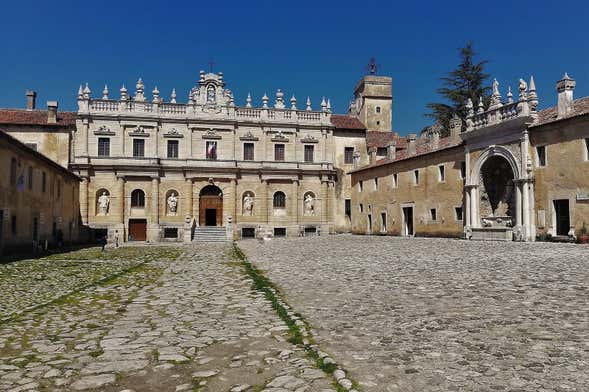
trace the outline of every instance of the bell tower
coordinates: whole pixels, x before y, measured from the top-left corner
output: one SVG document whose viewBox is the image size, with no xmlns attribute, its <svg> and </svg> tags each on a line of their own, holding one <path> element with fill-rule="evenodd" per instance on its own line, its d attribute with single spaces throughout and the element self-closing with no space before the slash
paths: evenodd
<svg viewBox="0 0 589 392">
<path fill-rule="evenodd" d="M 354 91 L 354 100 L 351 104 L 349 110 L 349 114 L 356 116 L 366 126 L 368 130 L 388 132 L 392 130 L 392 78 L 390 77 L 377 75 L 379 66 L 375 63 L 375 59 L 371 58 L 370 62 L 367 67 L 368 74 L 363 77 L 357 84 Z"/>
</svg>

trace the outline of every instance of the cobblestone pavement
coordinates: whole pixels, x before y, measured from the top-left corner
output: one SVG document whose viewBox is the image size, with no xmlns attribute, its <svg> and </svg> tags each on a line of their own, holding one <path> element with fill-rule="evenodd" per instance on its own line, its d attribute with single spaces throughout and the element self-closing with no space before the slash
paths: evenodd
<svg viewBox="0 0 589 392">
<path fill-rule="evenodd" d="M 314 366 L 302 349 L 287 342 L 288 328 L 279 318 L 263 295 L 252 289 L 252 281 L 244 274 L 241 264 L 232 259 L 231 248 L 226 245 L 202 245 L 182 248 L 183 255 L 175 260 L 163 256 L 152 258 L 142 265 L 118 277 L 69 295 L 46 306 L 33 310 L 0 324 L 0 391 L 101 391 L 112 392 L 130 389 L 136 391 L 261 391 L 274 392 L 333 391 L 332 379 Z M 8 289 L 2 286 L 2 298 Z"/>
<path fill-rule="evenodd" d="M 243 240 L 238 244 L 257 267 L 268 270 L 268 277 L 285 291 L 287 301 L 313 324 L 315 337 L 324 350 L 331 353 L 366 391 L 588 391 L 589 385 L 589 247 L 572 244 L 472 242 L 456 240 L 342 235 L 328 237 L 275 240 L 264 243 Z"/>
</svg>

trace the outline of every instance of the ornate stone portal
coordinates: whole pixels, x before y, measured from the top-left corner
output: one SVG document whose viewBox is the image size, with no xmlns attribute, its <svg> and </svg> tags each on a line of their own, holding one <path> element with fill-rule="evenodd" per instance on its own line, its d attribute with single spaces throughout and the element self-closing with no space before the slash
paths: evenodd
<svg viewBox="0 0 589 392">
<path fill-rule="evenodd" d="M 483 165 L 481 170 L 479 183 L 480 191 L 480 209 L 481 223 L 483 227 L 509 227 L 513 226 L 514 206 L 514 184 L 513 186 L 514 175 L 507 161 L 501 157 L 494 156 L 488 159 Z"/>
</svg>

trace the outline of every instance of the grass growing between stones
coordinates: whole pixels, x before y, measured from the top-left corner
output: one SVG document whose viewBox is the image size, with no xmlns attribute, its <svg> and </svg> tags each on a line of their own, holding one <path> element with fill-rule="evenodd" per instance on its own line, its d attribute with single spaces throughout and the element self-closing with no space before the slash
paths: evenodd
<svg viewBox="0 0 589 392">
<path fill-rule="evenodd" d="M 240 261 L 246 273 L 252 280 L 254 289 L 264 294 L 265 298 L 271 302 L 273 308 L 281 319 L 288 327 L 290 336 L 288 340 L 291 344 L 297 345 L 302 347 L 307 355 L 312 359 L 317 367 L 327 374 L 331 375 L 339 367 L 334 363 L 324 363 L 324 359 L 319 356 L 313 337 L 310 332 L 310 324 L 304 319 L 300 313 L 295 313 L 291 311 L 284 306 L 285 302 L 281 300 L 278 288 L 267 278 L 263 271 L 254 266 L 247 258 L 245 254 L 234 243 L 233 248 L 233 256 Z M 346 392 L 348 391 L 335 381 L 333 385 L 337 392 Z M 357 383 L 352 380 L 353 385 L 353 389 L 359 390 Z M 297 320 L 301 320 L 304 326 L 297 325 Z"/>
</svg>

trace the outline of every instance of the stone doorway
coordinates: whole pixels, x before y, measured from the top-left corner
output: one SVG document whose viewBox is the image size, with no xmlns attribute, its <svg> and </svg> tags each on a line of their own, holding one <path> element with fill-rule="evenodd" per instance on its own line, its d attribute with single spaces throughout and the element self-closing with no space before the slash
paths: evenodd
<svg viewBox="0 0 589 392">
<path fill-rule="evenodd" d="M 412 236 L 414 235 L 413 214 L 413 207 L 403 207 L 402 209 L 403 221 L 403 235 L 406 236 Z"/>
<path fill-rule="evenodd" d="M 147 223 L 147 219 L 129 219 L 129 241 L 146 241 Z"/>
<path fill-rule="evenodd" d="M 569 199 L 562 199 L 553 201 L 554 209 L 554 221 L 556 229 L 556 236 L 568 236 L 570 229 L 570 218 Z"/>
<path fill-rule="evenodd" d="M 214 185 L 207 185 L 200 191 L 199 206 L 199 226 L 223 226 L 222 218 L 223 216 L 223 197 L 222 190 L 218 187 Z"/>
</svg>

